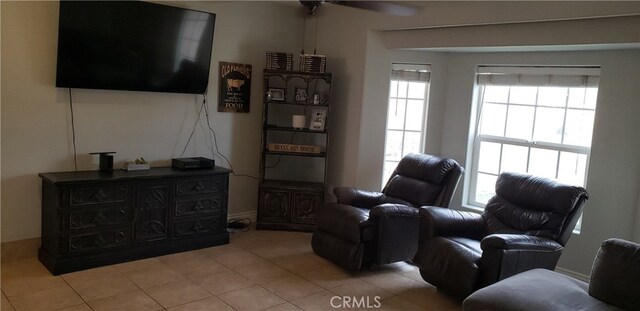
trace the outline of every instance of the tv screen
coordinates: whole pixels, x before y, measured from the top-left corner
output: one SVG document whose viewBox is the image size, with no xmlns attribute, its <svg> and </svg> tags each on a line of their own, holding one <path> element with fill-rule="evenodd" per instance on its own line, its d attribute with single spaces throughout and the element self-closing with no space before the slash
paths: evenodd
<svg viewBox="0 0 640 311">
<path fill-rule="evenodd" d="M 215 20 L 215 14 L 137 1 L 61 1 L 60 6 L 56 83 L 57 87 L 146 91 L 203 94 L 208 84 Z"/>
</svg>

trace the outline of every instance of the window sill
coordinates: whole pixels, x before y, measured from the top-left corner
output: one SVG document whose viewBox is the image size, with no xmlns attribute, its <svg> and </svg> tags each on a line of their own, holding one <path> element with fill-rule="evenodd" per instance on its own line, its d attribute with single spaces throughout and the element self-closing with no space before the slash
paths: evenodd
<svg viewBox="0 0 640 311">
<path fill-rule="evenodd" d="M 464 210 L 471 212 L 480 213 L 481 213 L 485 210 L 484 209 L 483 207 L 475 206 L 467 204 L 462 204 L 461 208 Z"/>
</svg>

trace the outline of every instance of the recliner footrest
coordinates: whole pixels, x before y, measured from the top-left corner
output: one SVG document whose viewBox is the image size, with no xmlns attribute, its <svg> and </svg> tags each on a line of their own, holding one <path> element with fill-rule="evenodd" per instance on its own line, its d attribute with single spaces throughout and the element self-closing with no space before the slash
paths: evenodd
<svg viewBox="0 0 640 311">
<path fill-rule="evenodd" d="M 312 247 L 315 253 L 348 270 L 354 271 L 361 270 L 364 248 L 364 244 L 360 243 L 353 243 L 321 230 L 316 230 L 313 235 L 312 240 Z"/>
</svg>

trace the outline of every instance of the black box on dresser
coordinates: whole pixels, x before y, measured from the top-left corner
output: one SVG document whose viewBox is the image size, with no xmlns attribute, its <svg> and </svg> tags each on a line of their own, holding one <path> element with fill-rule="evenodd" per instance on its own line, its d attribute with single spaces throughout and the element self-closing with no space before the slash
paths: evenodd
<svg viewBox="0 0 640 311">
<path fill-rule="evenodd" d="M 38 174 L 42 179 L 42 244 L 37 258 L 55 275 L 106 265 L 229 243 L 229 236 L 227 230 L 227 207 L 229 176 L 230 170 L 218 167 L 204 170 L 180 170 L 167 167 L 140 171 L 115 171 L 111 173 L 92 171 L 49 173 Z"/>
</svg>

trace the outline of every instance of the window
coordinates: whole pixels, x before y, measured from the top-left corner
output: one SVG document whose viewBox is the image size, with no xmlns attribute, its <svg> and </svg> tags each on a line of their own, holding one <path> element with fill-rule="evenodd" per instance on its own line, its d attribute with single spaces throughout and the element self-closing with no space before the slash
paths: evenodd
<svg viewBox="0 0 640 311">
<path fill-rule="evenodd" d="M 496 179 L 501 172 L 508 171 L 526 173 L 544 177 L 553 178 L 565 183 L 584 186 L 586 182 L 596 105 L 600 68 L 486 67 L 478 67 L 478 113 L 475 119 L 475 132 L 473 136 L 472 161 L 470 171 L 467 203 L 474 206 L 483 207 L 494 194 Z"/>
<path fill-rule="evenodd" d="M 402 157 L 409 153 L 423 152 L 426 107 L 430 73 L 430 65 L 393 64 L 392 68 L 386 129 L 385 149 L 382 186 L 384 186 Z"/>
</svg>

